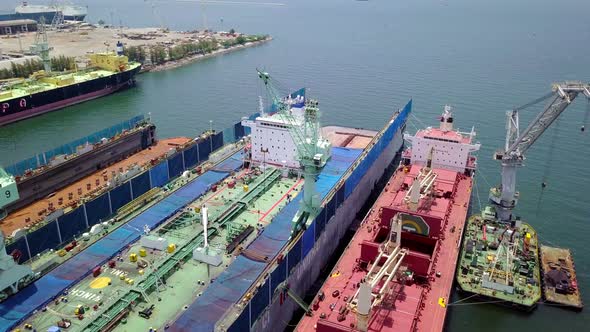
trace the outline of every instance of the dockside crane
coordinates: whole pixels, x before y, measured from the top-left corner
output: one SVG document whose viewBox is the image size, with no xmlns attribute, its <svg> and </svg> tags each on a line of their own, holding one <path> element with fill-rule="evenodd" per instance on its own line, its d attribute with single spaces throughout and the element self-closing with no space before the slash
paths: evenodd
<svg viewBox="0 0 590 332">
<path fill-rule="evenodd" d="M 292 222 L 291 238 L 306 225 L 310 224 L 318 213 L 321 201 L 316 189 L 316 183 L 317 177 L 324 166 L 330 157 L 331 149 L 331 143 L 320 134 L 320 113 L 317 100 L 306 100 L 305 103 L 302 117 L 294 115 L 291 110 L 291 96 L 283 99 L 274 85 L 270 75 L 257 69 L 259 77 L 263 82 L 269 96 L 269 100 L 276 106 L 276 113 L 287 126 L 297 150 L 297 155 L 304 178 L 304 190 L 300 208 Z"/>
<path fill-rule="evenodd" d="M 48 74 L 51 70 L 51 63 L 49 53 L 52 48 L 50 48 L 47 35 L 45 19 L 42 15 L 38 26 L 34 44 L 31 45 L 31 53 L 38 55 L 41 59 L 44 67 L 44 71 Z"/>
<path fill-rule="evenodd" d="M 506 139 L 504 149 L 495 153 L 493 158 L 502 162 L 502 181 L 500 186 L 491 188 L 489 197 L 496 210 L 497 216 L 500 221 L 508 222 L 512 221 L 512 211 L 515 207 L 520 194 L 516 191 L 516 174 L 517 168 L 523 165 L 526 152 L 576 98 L 581 93 L 590 100 L 590 84 L 573 81 L 567 82 L 553 84 L 551 93 L 532 102 L 507 112 Z M 536 116 L 523 133 L 520 134 L 519 111 L 550 98 L 552 98 L 543 111 Z"/>
</svg>

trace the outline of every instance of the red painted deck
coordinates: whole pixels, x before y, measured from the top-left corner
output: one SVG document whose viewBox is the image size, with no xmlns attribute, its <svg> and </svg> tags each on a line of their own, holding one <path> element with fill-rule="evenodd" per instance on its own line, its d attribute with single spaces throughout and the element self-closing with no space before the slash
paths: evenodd
<svg viewBox="0 0 590 332">
<path fill-rule="evenodd" d="M 447 309 L 437 303 L 441 297 L 448 301 L 454 276 L 462 232 L 467 215 L 472 185 L 472 178 L 461 173 L 439 169 L 433 169 L 437 176 L 435 183 L 436 197 L 431 204 L 420 204 L 417 211 L 410 213 L 403 198 L 416 175 L 420 170 L 420 166 L 412 166 L 406 173 L 402 167 L 396 171 L 364 220 L 330 275 L 322 287 L 324 298 L 321 302 L 319 294 L 312 302 L 313 315 L 304 317 L 298 324 L 296 331 L 317 331 L 321 332 L 356 331 L 356 314 L 347 310 L 347 302 L 355 293 L 359 282 L 367 274 L 367 266 L 361 266 L 362 257 L 367 257 L 366 249 L 361 255 L 362 247 L 374 246 L 385 239 L 375 241 L 376 234 L 380 234 L 393 215 L 398 212 L 421 216 L 430 226 L 429 237 L 402 232 L 402 247 L 410 248 L 410 253 L 404 260 L 402 265 L 415 272 L 415 281 L 411 283 L 396 282 L 389 295 L 378 308 L 373 308 L 368 331 L 441 331 L 445 320 Z"/>
</svg>

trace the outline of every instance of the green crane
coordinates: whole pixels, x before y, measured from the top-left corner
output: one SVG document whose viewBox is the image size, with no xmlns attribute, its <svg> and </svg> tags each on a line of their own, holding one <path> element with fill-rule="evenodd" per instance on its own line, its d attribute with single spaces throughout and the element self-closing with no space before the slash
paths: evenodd
<svg viewBox="0 0 590 332">
<path fill-rule="evenodd" d="M 297 157 L 304 176 L 304 190 L 300 208 L 292 222 L 291 237 L 295 235 L 305 226 L 310 224 L 319 212 L 321 201 L 316 189 L 316 183 L 317 177 L 324 166 L 330 157 L 331 148 L 331 144 L 328 140 L 321 136 L 320 129 L 320 113 L 317 100 L 306 100 L 303 112 L 303 116 L 293 114 L 291 110 L 290 96 L 287 98 L 281 98 L 279 92 L 274 86 L 271 77 L 268 73 L 257 70 L 260 79 L 263 81 L 271 102 L 276 105 L 277 114 L 283 122 L 287 125 L 291 136 L 297 149 Z"/>
<path fill-rule="evenodd" d="M 45 18 L 42 16 L 38 25 L 35 39 L 35 43 L 31 45 L 31 53 L 38 55 L 41 59 L 44 67 L 44 71 L 48 74 L 51 70 L 50 55 L 49 55 L 51 48 L 50 48 L 47 35 Z"/>
</svg>

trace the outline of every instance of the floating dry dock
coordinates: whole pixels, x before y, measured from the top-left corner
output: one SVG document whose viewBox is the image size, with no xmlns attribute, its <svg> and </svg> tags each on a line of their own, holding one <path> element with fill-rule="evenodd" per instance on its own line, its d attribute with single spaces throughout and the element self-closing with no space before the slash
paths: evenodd
<svg viewBox="0 0 590 332">
<path fill-rule="evenodd" d="M 574 262 L 571 253 L 569 249 L 541 246 L 540 251 L 542 269 L 543 285 L 543 291 L 546 302 L 549 302 L 566 306 L 579 310 L 583 308 L 580 291 L 578 287 L 577 279 Z"/>
</svg>

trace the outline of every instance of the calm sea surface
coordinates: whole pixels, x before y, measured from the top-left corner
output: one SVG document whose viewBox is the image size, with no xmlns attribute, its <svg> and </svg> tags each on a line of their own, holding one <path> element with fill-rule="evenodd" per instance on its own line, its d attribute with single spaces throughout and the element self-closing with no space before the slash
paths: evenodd
<svg viewBox="0 0 590 332">
<path fill-rule="evenodd" d="M 444 104 L 454 105 L 456 125 L 465 130 L 475 126 L 482 144 L 477 189 L 484 205 L 489 187 L 499 181 L 499 165 L 490 159 L 493 151 L 502 145 L 505 133 L 505 110 L 526 103 L 548 92 L 553 81 L 590 79 L 590 0 L 522 0 L 518 1 L 428 0 L 403 1 L 387 0 L 259 0 L 263 2 L 280 1 L 284 6 L 257 4 L 206 4 L 208 27 L 219 30 L 234 29 L 248 33 L 269 33 L 276 39 L 265 45 L 210 59 L 170 71 L 140 75 L 137 88 L 12 125 L 0 128 L 0 164 L 8 164 L 101 129 L 140 113 L 151 113 L 160 137 L 195 135 L 208 128 L 210 119 L 216 128 L 223 128 L 258 109 L 258 96 L 265 94 L 255 74 L 255 67 L 264 68 L 278 78 L 285 88 L 309 87 L 311 95 L 321 100 L 324 123 L 379 129 L 391 112 L 413 97 L 415 118 L 407 127 L 412 131 L 424 124 L 435 124 Z M 544 243 L 570 247 L 573 251 L 585 303 L 590 303 L 590 252 L 587 245 L 590 234 L 590 179 L 587 170 L 590 163 L 590 134 L 579 131 L 590 108 L 581 96 L 527 154 L 527 165 L 519 171 L 518 184 L 521 195 L 518 213 L 535 227 Z M 487 304 L 451 306 L 448 327 L 450 331 L 524 330 L 529 331 L 588 331 L 590 315 L 542 305 L 532 314 L 525 315 Z M 201 7 L 192 1 L 154 1 L 154 11 L 148 0 L 87 0 L 90 22 L 102 20 L 135 27 L 165 25 L 175 29 L 189 30 L 203 27 Z M 541 107 L 522 113 L 521 123 L 526 124 Z M 11 9 L 18 1 L 3 0 L 0 9 Z M 473 196 L 474 210 L 478 210 L 478 198 Z M 542 180 L 549 186 L 541 193 Z"/>
</svg>

